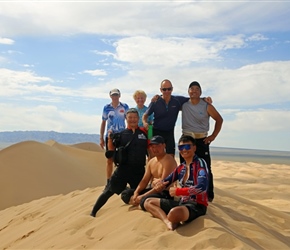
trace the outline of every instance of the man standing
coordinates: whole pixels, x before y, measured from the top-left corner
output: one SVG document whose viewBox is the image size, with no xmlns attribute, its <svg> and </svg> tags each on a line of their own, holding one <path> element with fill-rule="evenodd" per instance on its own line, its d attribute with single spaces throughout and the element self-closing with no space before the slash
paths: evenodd
<svg viewBox="0 0 290 250">
<path fill-rule="evenodd" d="M 163 137 L 165 141 L 166 147 L 166 152 L 174 157 L 175 153 L 175 146 L 174 129 L 177 118 L 183 104 L 188 101 L 189 98 L 181 96 L 173 96 L 172 94 L 173 88 L 172 83 L 166 79 L 161 82 L 160 90 L 162 94 L 160 98 L 158 98 L 156 102 L 151 102 L 149 106 L 142 119 L 144 127 L 148 130 L 148 116 L 154 113 L 153 135 L 159 135 Z"/>
<path fill-rule="evenodd" d="M 109 93 L 110 97 L 112 101 L 111 103 L 104 106 L 103 110 L 101 127 L 100 128 L 100 146 L 104 149 L 108 150 L 108 137 L 110 133 L 115 133 L 120 132 L 125 129 L 125 116 L 126 112 L 129 108 L 127 104 L 125 103 L 120 102 L 119 99 L 121 95 L 119 89 L 112 89 Z M 110 178 L 112 174 L 113 170 L 113 159 L 108 157 L 107 162 L 107 183 Z M 106 122 L 107 124 L 107 128 L 105 136 L 105 140 L 104 137 Z"/>
<path fill-rule="evenodd" d="M 100 195 L 93 208 L 90 215 L 94 217 L 99 210 L 107 201 L 115 193 L 119 195 L 126 187 L 128 183 L 131 188 L 135 189 L 138 185 L 142 178 L 145 172 L 145 168 L 147 151 L 148 142 L 147 141 L 147 135 L 146 131 L 141 130 L 138 126 L 139 117 L 137 109 L 132 108 L 127 111 L 126 115 L 126 119 L 128 127 L 124 130 L 119 133 L 110 134 L 109 143 L 111 143 L 110 140 L 114 140 L 114 145 L 119 148 L 123 147 L 122 159 L 119 158 L 118 166 L 115 170 L 111 177 L 102 194 Z M 109 156 L 109 153 L 115 153 L 111 151 L 107 151 L 106 154 L 107 157 L 112 157 L 113 154 Z"/>
<path fill-rule="evenodd" d="M 189 84 L 188 92 L 190 100 L 182 105 L 182 131 L 183 135 L 189 135 L 193 136 L 196 140 L 196 153 L 198 157 L 202 158 L 206 161 L 209 173 L 208 199 L 211 201 L 214 199 L 214 195 L 213 176 L 211 169 L 211 160 L 209 148 L 210 143 L 215 140 L 221 129 L 223 121 L 223 119 L 213 105 L 209 104 L 200 98 L 202 91 L 199 83 L 195 81 Z M 214 129 L 211 135 L 208 135 L 209 127 L 209 119 L 211 116 L 215 121 Z M 182 162 L 182 155 L 181 157 L 180 157 Z"/>
</svg>

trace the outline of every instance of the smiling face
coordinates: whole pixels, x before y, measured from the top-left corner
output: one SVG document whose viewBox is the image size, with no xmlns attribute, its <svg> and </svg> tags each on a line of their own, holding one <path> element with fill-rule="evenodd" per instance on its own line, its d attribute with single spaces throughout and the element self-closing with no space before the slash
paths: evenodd
<svg viewBox="0 0 290 250">
<path fill-rule="evenodd" d="M 135 97 L 135 101 L 138 107 L 140 108 L 144 107 L 144 104 L 146 100 L 146 97 L 142 94 L 137 94 Z"/>
<path fill-rule="evenodd" d="M 169 80 L 166 80 L 162 81 L 160 89 L 161 92 L 164 97 L 170 97 L 172 93 L 173 89 L 171 82 Z"/>
<path fill-rule="evenodd" d="M 188 89 L 188 93 L 190 98 L 200 98 L 201 94 L 201 91 L 199 87 L 197 86 L 193 86 Z"/>
<path fill-rule="evenodd" d="M 193 158 L 195 154 L 196 149 L 196 145 L 193 145 L 191 141 L 181 141 L 183 142 L 179 142 L 178 147 L 180 153 L 183 158 L 187 161 L 191 161 Z"/>
<path fill-rule="evenodd" d="M 126 120 L 129 128 L 137 128 L 138 126 L 139 117 L 138 112 L 129 112 L 131 113 L 127 113 L 126 116 Z"/>
</svg>

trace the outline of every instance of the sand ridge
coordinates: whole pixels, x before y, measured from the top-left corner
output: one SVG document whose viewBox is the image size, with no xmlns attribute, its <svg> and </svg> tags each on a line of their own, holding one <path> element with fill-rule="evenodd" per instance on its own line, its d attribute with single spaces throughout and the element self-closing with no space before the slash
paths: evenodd
<svg viewBox="0 0 290 250">
<path fill-rule="evenodd" d="M 290 186 L 289 182 L 290 166 L 273 164 L 265 165 L 250 162 L 244 163 L 220 161 L 213 161 L 213 171 L 215 178 L 215 201 L 209 205 L 207 214 L 188 224 L 181 226 L 174 231 L 168 231 L 163 223 L 148 213 L 138 210 L 130 211 L 130 206 L 123 204 L 119 196 L 114 195 L 97 214 L 96 219 L 88 215 L 94 203 L 104 188 L 105 176 L 105 158 L 102 151 L 88 149 L 89 145 L 75 146 L 56 143 L 41 143 L 28 141 L 0 150 L 1 188 L 0 233 L 0 249 L 290 249 Z M 18 204 L 9 205 L 9 196 L 16 196 Z M 23 201 L 16 194 L 17 192 L 22 192 Z M 56 193 L 51 194 L 52 190 Z"/>
</svg>

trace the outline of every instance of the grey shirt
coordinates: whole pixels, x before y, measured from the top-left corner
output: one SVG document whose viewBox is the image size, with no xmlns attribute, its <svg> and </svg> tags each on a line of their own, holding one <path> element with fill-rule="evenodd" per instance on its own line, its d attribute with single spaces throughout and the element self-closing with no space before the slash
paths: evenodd
<svg viewBox="0 0 290 250">
<path fill-rule="evenodd" d="M 210 116 L 207 112 L 207 106 L 208 104 L 202 99 L 200 99 L 199 103 L 194 105 L 189 101 L 183 104 L 182 109 L 182 132 L 184 133 L 189 132 L 200 133 L 204 133 L 209 131 L 209 120 Z"/>
</svg>

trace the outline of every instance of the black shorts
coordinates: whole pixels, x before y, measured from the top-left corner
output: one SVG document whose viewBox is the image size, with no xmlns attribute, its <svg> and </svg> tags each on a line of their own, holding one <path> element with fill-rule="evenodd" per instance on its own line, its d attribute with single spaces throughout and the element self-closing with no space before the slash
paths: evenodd
<svg viewBox="0 0 290 250">
<path fill-rule="evenodd" d="M 189 222 L 201 216 L 206 214 L 207 208 L 207 207 L 201 204 L 197 204 L 196 202 L 188 202 L 180 204 L 180 202 L 175 200 L 161 199 L 160 200 L 160 207 L 167 215 L 171 209 L 178 206 L 186 206 L 189 212 L 189 218 L 184 222 Z"/>
<path fill-rule="evenodd" d="M 146 207 L 145 209 L 144 204 L 146 200 L 146 199 L 151 198 L 160 198 L 173 200 L 175 198 L 171 196 L 170 195 L 168 190 L 163 190 L 162 192 L 148 195 L 142 198 L 140 202 L 140 206 L 144 212 L 145 210 L 146 212 Z"/>
</svg>

